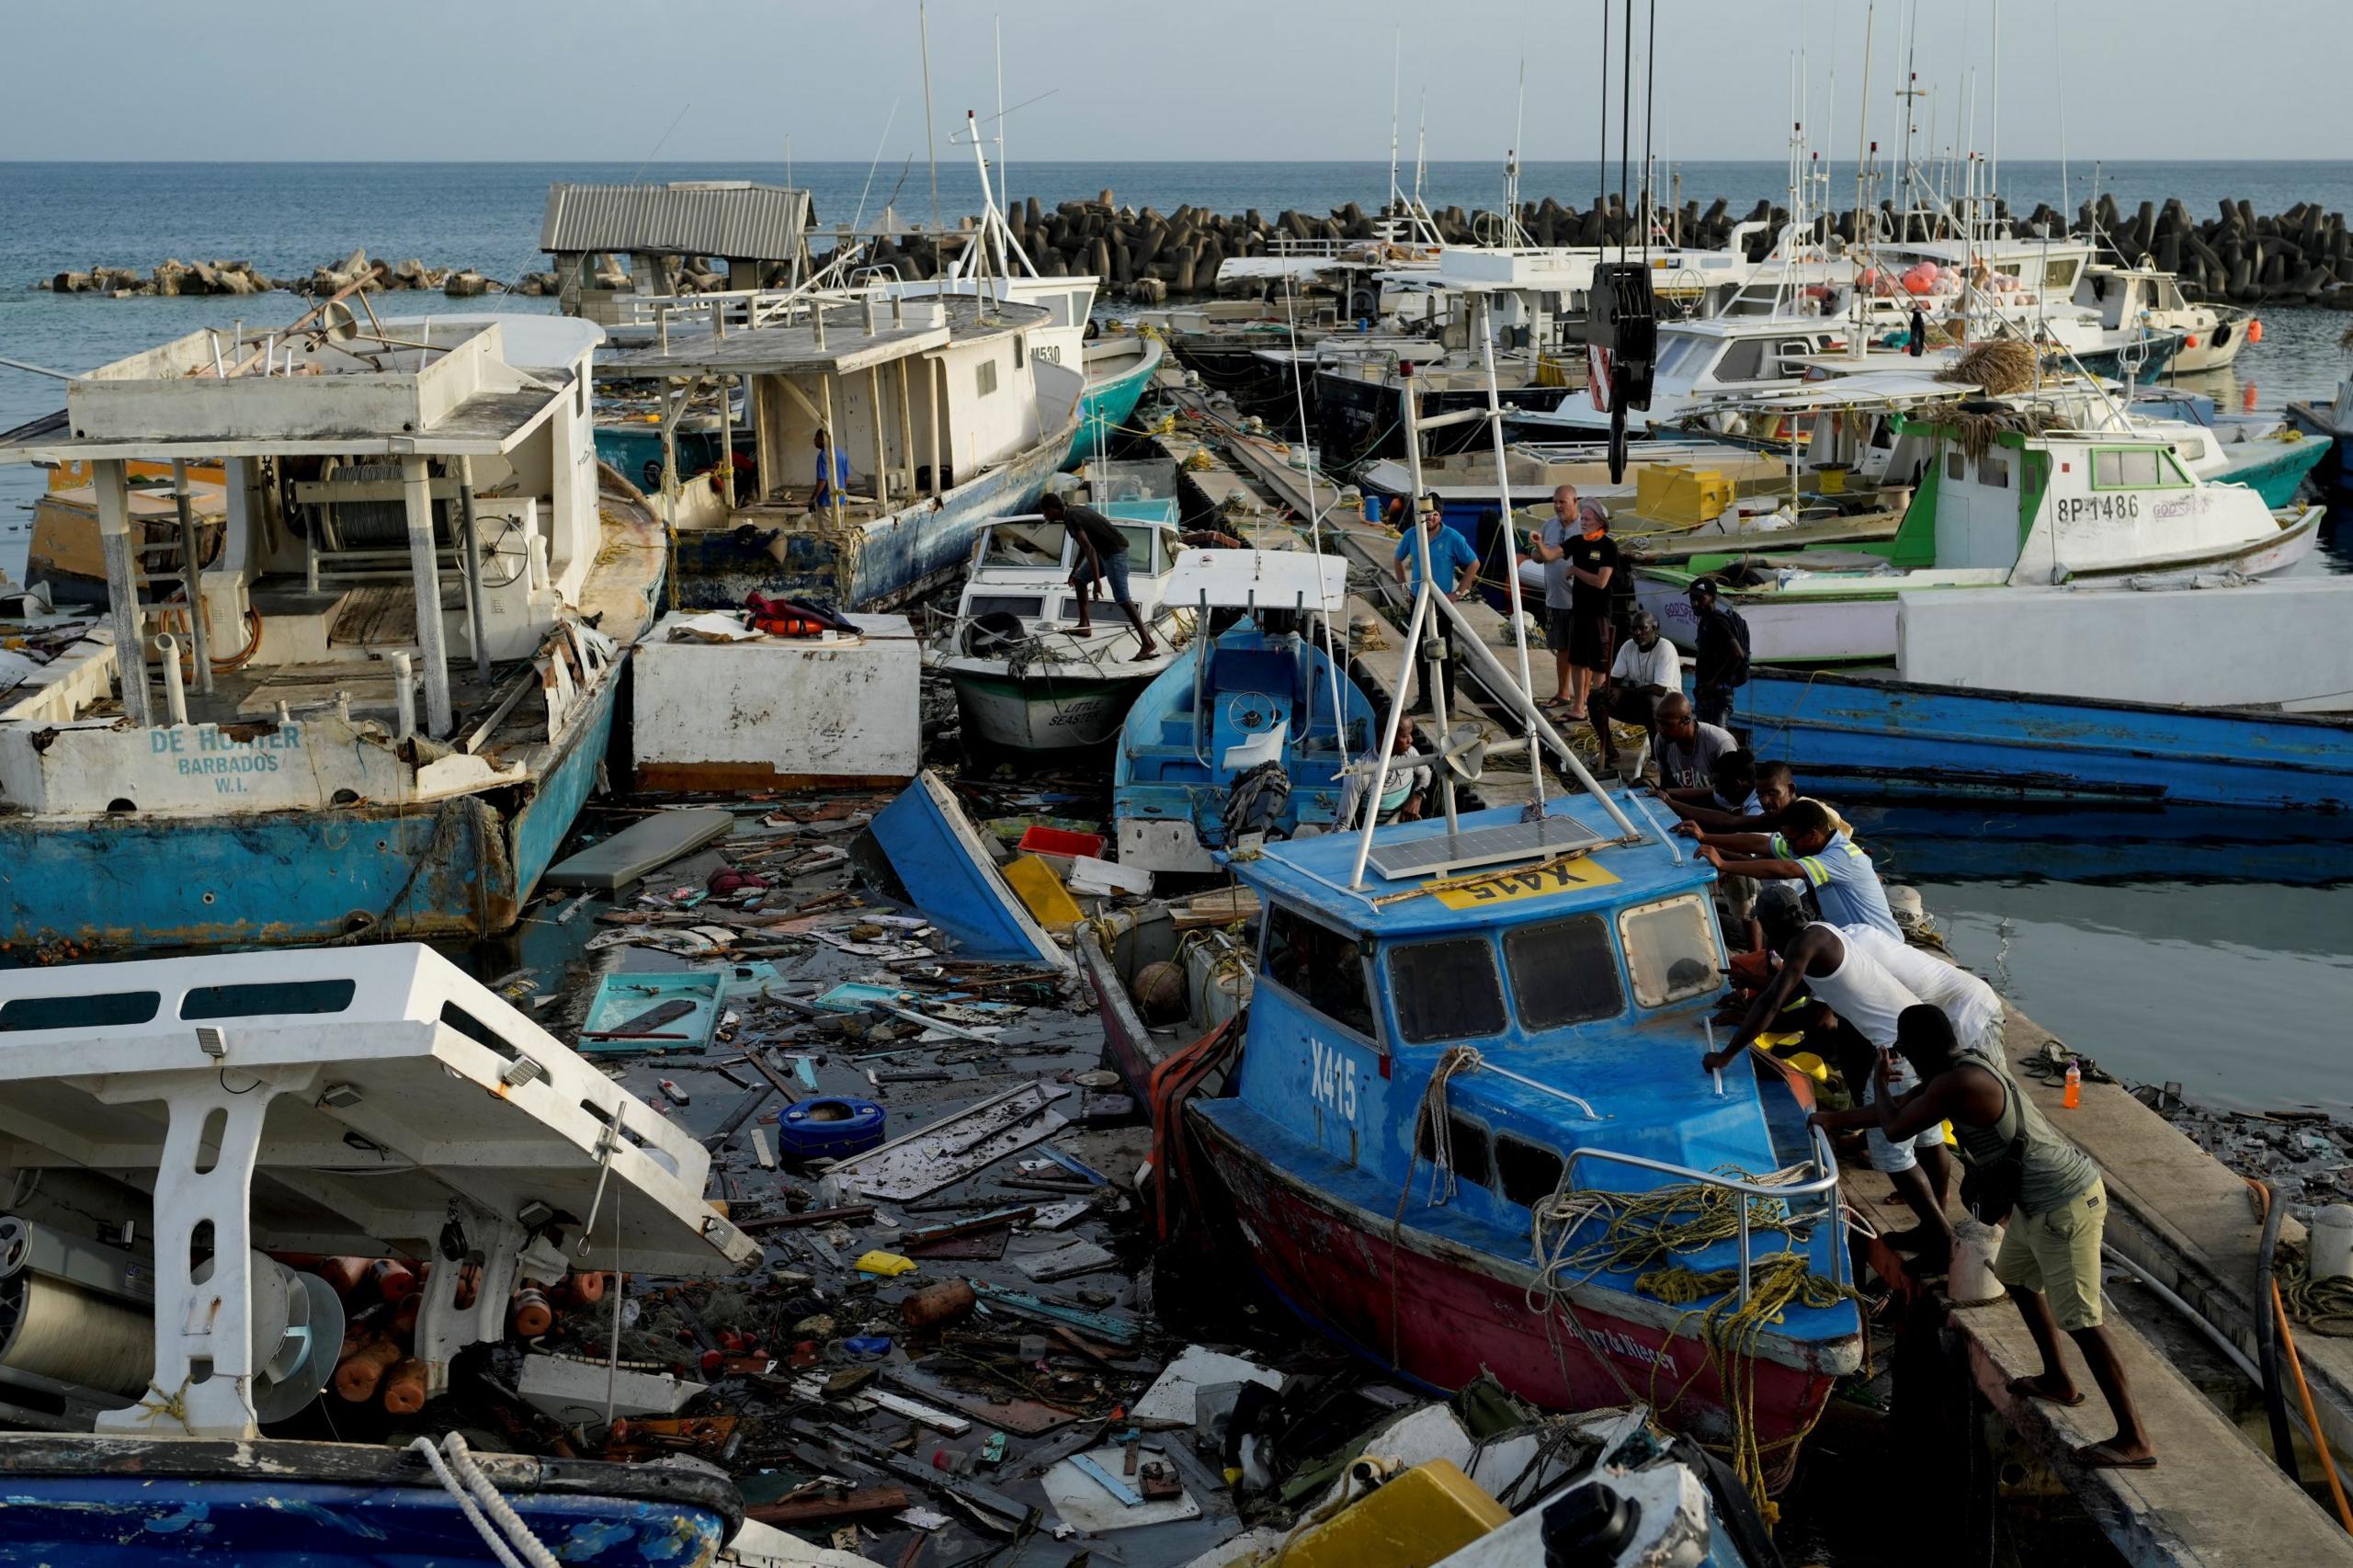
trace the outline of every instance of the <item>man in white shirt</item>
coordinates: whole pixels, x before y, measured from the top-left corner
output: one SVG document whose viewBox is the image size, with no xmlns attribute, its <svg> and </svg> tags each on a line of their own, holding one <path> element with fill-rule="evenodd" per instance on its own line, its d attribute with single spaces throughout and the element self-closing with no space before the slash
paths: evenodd
<svg viewBox="0 0 2353 1568">
<path fill-rule="evenodd" d="M 1656 619 L 1647 611 L 1636 611 L 1631 623 L 1631 638 L 1618 650 L 1605 681 L 1589 694 L 1588 708 L 1605 767 L 1615 767 L 1617 758 L 1611 726 L 1613 717 L 1621 722 L 1641 724 L 1651 732 L 1651 749 L 1656 750 L 1655 724 L 1659 703 L 1669 694 L 1681 694 L 1680 659 L 1675 645 L 1662 636 Z"/>
</svg>

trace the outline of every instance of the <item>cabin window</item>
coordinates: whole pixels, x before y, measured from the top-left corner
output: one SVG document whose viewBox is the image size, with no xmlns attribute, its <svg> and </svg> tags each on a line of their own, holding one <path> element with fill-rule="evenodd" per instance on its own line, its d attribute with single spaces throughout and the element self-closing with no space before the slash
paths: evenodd
<svg viewBox="0 0 2353 1568">
<path fill-rule="evenodd" d="M 1657 361 L 1654 374 L 1655 381 L 1665 381 L 1679 373 L 1702 348 L 1709 347 L 1711 340 L 1684 336 L 1671 339 Z"/>
<path fill-rule="evenodd" d="M 1266 977 L 1295 995 L 1312 1010 L 1369 1040 L 1375 1038 L 1372 1006 L 1364 965 L 1355 940 L 1278 904 L 1267 917 L 1267 957 L 1262 970 Z"/>
<path fill-rule="evenodd" d="M 1978 481 L 1987 486 L 2006 489 L 2009 487 L 2009 467 L 2005 460 L 1990 451 L 1980 459 L 1978 465 Z"/>
<path fill-rule="evenodd" d="M 348 1008 L 356 994 L 356 983 L 348 978 L 299 982 L 256 983 L 193 988 L 185 995 L 178 1017 L 190 1020 L 256 1016 L 339 1013 Z"/>
<path fill-rule="evenodd" d="M 1402 1040 L 1417 1044 L 1495 1035 L 1506 1026 L 1505 1009 L 1491 945 L 1483 937 L 1468 937 L 1404 944 L 1390 948 L 1387 956 L 1389 977 Z"/>
<path fill-rule="evenodd" d="M 1531 1209 L 1558 1191 L 1565 1165 L 1561 1155 L 1543 1146 L 1506 1132 L 1495 1139 L 1493 1158 L 1503 1197 L 1511 1203 Z"/>
<path fill-rule="evenodd" d="M 1714 367 L 1716 380 L 1726 381 L 1751 381 L 1760 379 L 1765 375 L 1764 364 L 1765 340 L 1751 338 L 1734 341 Z"/>
<path fill-rule="evenodd" d="M 142 1024 L 153 1020 L 160 1008 L 160 993 L 141 992 L 19 997 L 0 1005 L 0 1032 L 36 1031 L 72 1028 L 107 1028 Z"/>
<path fill-rule="evenodd" d="M 1014 342 L 1013 367 L 1017 369 L 1023 358 L 1027 357 L 1026 334 L 1017 334 Z"/>
<path fill-rule="evenodd" d="M 1620 1014 L 1624 1005 L 1615 957 L 1603 918 L 1590 915 L 1513 928 L 1503 941 L 1521 1026 L 1531 1031 L 1552 1029 Z"/>
<path fill-rule="evenodd" d="M 994 393 L 998 388 L 998 372 L 996 365 L 993 358 L 981 361 L 976 368 L 977 395 L 983 396 Z"/>
<path fill-rule="evenodd" d="M 1066 526 L 1039 520 L 998 523 L 990 528 L 981 561 L 983 566 L 1037 567 L 1060 565 L 1067 543 Z"/>
<path fill-rule="evenodd" d="M 1618 921 L 1636 998 L 1641 1006 L 1655 1007 L 1713 991 L 1721 983 L 1717 944 L 1711 913 L 1699 896 L 1688 894 L 1622 912 Z"/>
<path fill-rule="evenodd" d="M 1458 1113 L 1449 1113 L 1446 1119 L 1449 1162 L 1458 1180 L 1492 1189 L 1495 1178 L 1491 1154 L 1490 1137 L 1486 1127 Z M 1422 1160 L 1435 1164 L 1439 1153 L 1433 1134 L 1434 1121 L 1426 1103 L 1419 1117 L 1416 1129 L 1416 1153 Z"/>
<path fill-rule="evenodd" d="M 2044 281 L 2045 288 L 2053 290 L 2069 289 L 2073 284 L 2080 263 L 2078 258 L 2053 259 L 2049 263 Z"/>
<path fill-rule="evenodd" d="M 2178 482 L 2166 471 L 2171 466 L 2163 461 L 2159 448 L 2134 448 L 2131 449 L 2100 449 L 2095 450 L 2093 480 L 2095 489 L 2129 488 L 2148 488 Z"/>
<path fill-rule="evenodd" d="M 1948 449 L 1945 460 L 1945 478 L 1958 483 L 1965 478 L 1965 460 L 1961 452 L 1956 448 Z"/>
<path fill-rule="evenodd" d="M 969 614 L 974 618 L 991 614 L 1005 614 L 1022 619 L 1036 618 L 1041 614 L 1043 608 L 1043 596 L 995 595 L 975 595 L 971 597 L 968 606 Z"/>
</svg>

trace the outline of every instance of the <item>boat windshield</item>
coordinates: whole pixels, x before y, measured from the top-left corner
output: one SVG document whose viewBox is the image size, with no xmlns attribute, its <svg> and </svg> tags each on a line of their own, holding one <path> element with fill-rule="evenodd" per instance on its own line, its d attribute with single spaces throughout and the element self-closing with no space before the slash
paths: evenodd
<svg viewBox="0 0 2353 1568">
<path fill-rule="evenodd" d="M 1491 945 L 1483 936 L 1436 939 L 1392 946 L 1387 954 L 1389 981 L 1402 1040 L 1415 1044 L 1483 1037 L 1500 1033 L 1506 1026 L 1505 1006 Z"/>
<path fill-rule="evenodd" d="M 1039 520 L 997 523 L 990 528 L 982 561 L 983 566 L 1031 567 L 1058 565 L 1062 562 L 1066 540 L 1065 526 Z"/>
<path fill-rule="evenodd" d="M 1606 923 L 1599 915 L 1584 915 L 1518 927 L 1505 934 L 1504 948 L 1521 1026 L 1530 1031 L 1547 1030 L 1613 1016 L 1623 1010 L 1623 994 Z"/>
<path fill-rule="evenodd" d="M 1643 1007 L 1656 1007 L 1714 990 L 1722 980 L 1715 934 L 1708 910 L 1697 895 L 1687 894 L 1620 912 L 1619 924 L 1636 1000 Z"/>
</svg>

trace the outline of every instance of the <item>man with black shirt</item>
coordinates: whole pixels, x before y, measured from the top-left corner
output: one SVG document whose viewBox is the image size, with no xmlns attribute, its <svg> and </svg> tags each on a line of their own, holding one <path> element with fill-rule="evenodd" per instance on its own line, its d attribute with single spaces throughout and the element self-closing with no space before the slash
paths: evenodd
<svg viewBox="0 0 2353 1568">
<path fill-rule="evenodd" d="M 1040 502 L 1040 513 L 1051 523 L 1063 524 L 1079 545 L 1079 559 L 1069 580 L 1079 592 L 1076 601 L 1078 622 L 1072 634 L 1082 638 L 1091 636 L 1091 605 L 1095 585 L 1108 581 L 1114 599 L 1135 628 L 1139 640 L 1137 658 L 1151 659 L 1159 652 L 1150 629 L 1132 600 L 1129 582 L 1129 556 L 1126 539 L 1108 517 L 1089 506 L 1067 505 L 1058 494 L 1048 494 Z"/>
<path fill-rule="evenodd" d="M 1699 628 L 1693 698 L 1697 714 L 1700 722 L 1729 729 L 1733 708 L 1733 692 L 1748 681 L 1751 641 L 1744 619 L 1737 613 L 1721 607 L 1719 585 L 1711 577 L 1696 579 L 1688 592 L 1688 601 Z"/>
<path fill-rule="evenodd" d="M 1566 564 L 1571 591 L 1569 654 L 1574 682 L 1574 696 L 1568 718 L 1580 722 L 1588 720 L 1588 699 L 1593 687 L 1607 677 L 1614 650 L 1613 581 L 1620 568 L 1618 546 L 1608 535 L 1608 512 L 1597 502 L 1586 501 L 1579 508 L 1580 534 L 1567 544 Z"/>
</svg>

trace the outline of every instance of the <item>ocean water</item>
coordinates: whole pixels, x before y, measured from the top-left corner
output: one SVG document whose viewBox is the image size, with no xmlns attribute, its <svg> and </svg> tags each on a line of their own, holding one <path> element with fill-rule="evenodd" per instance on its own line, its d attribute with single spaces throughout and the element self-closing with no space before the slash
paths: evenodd
<svg viewBox="0 0 2353 1568">
<path fill-rule="evenodd" d="M 2259 1108 L 2299 1103 L 2353 1109 L 2353 1079 L 2343 1070 L 2344 1004 L 2353 996 L 2353 833 L 2326 819 L 2189 812 L 2037 812 L 1962 807 L 1858 810 L 1859 824 L 1888 874 L 1920 886 L 1965 960 L 1998 978 L 2035 1018 L 2122 1076 L 2175 1081 L 2211 1102 Z M 543 266 L 536 240 L 550 181 L 784 177 L 781 165 L 475 164 L 0 164 L 0 357 L 76 372 L 206 326 L 290 322 L 307 307 L 296 297 L 115 301 L 34 292 L 37 278 L 97 263 L 146 268 L 163 259 L 248 259 L 269 274 L 298 276 L 363 245 L 372 256 L 475 267 L 496 278 Z M 1123 204 L 1324 211 L 1352 199 L 1374 208 L 1389 187 L 1385 163 L 1015 163 L 1000 188 L 1051 204 L 1111 190 Z M 2177 196 L 2201 220 L 2223 199 L 2244 198 L 2267 215 L 2302 200 L 2353 211 L 2353 161 L 2264 163 L 2117 163 L 2096 171 L 2124 209 Z M 2265 313 L 2266 337 L 2228 371 L 2198 383 L 2227 407 L 2275 411 L 2285 401 L 2326 395 L 2353 365 L 2335 345 L 2353 315 L 2285 309 Z M 872 218 L 889 203 L 906 220 L 931 216 L 930 171 L 825 162 L 794 168 L 826 224 Z M 1783 199 L 1784 166 L 1778 161 L 1681 165 L 1679 193 L 1744 211 L 1758 199 Z M 2072 206 L 2092 191 L 2093 165 L 2011 162 L 2001 174 L 2013 206 Z M 1495 165 L 1449 162 L 1425 170 L 1422 191 L 1433 207 L 1497 205 L 1502 174 Z M 1521 192 L 1584 206 L 1619 179 L 1589 164 L 1529 164 Z M 21 568 L 26 515 L 39 475 L 0 470 L 0 571 Z M 0 429 L 58 407 L 57 381 L 0 367 Z M 977 183 L 968 164 L 951 160 L 939 169 L 939 210 L 951 218 L 979 207 Z M 418 315 L 457 307 L 424 294 L 391 300 L 392 313 Z M 2331 528 L 2329 566 L 2353 564 L 2353 528 Z M 547 310 L 550 301 L 491 297 L 463 310 Z M 1851 204 L 1852 165 L 1832 169 L 1832 203 Z M 2343 626 L 2282 628 L 2283 637 L 2344 637 Z"/>
</svg>

